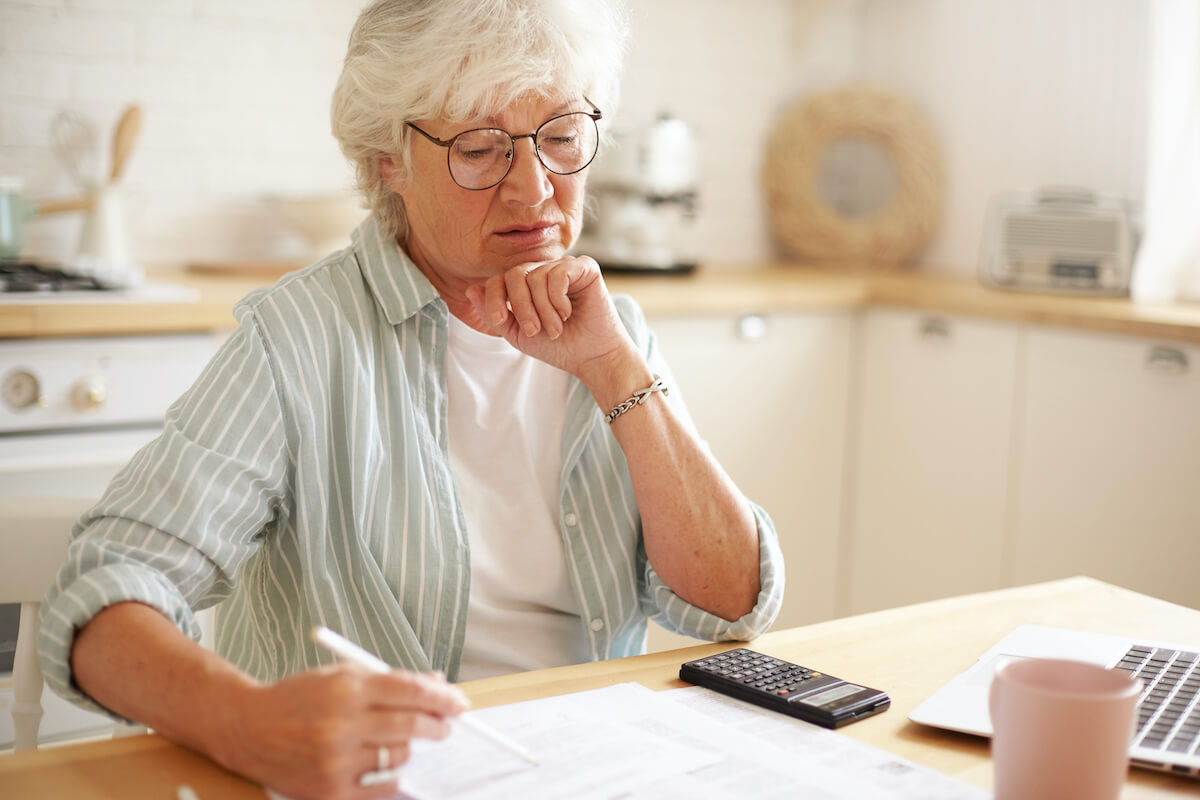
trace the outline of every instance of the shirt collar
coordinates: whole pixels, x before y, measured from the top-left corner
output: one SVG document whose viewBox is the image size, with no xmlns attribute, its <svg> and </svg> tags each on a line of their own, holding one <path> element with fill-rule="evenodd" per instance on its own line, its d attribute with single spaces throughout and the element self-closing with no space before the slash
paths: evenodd
<svg viewBox="0 0 1200 800">
<path fill-rule="evenodd" d="M 414 315 L 423 307 L 439 297 L 438 292 L 398 244 L 395 237 L 389 234 L 372 213 L 351 234 L 352 245 L 358 257 L 363 275 L 390 323 L 396 326 Z"/>
</svg>

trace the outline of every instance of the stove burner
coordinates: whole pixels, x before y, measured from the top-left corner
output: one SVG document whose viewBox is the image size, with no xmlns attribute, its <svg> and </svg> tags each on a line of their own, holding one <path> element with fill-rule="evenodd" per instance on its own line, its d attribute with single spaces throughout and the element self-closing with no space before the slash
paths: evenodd
<svg viewBox="0 0 1200 800">
<path fill-rule="evenodd" d="M 0 259 L 0 293 L 49 293 L 65 291 L 102 291 L 106 288 L 92 277 L 71 273 L 51 265 L 12 259 Z"/>
</svg>

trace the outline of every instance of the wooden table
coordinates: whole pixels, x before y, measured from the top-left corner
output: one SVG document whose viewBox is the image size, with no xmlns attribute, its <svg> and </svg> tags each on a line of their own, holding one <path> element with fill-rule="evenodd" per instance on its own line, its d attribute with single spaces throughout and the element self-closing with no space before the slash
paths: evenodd
<svg viewBox="0 0 1200 800">
<path fill-rule="evenodd" d="M 991 786 L 991 764 L 986 740 L 928 728 L 907 721 L 907 713 L 949 678 L 966 667 L 1005 633 L 1022 622 L 1200 643 L 1200 612 L 1083 577 L 960 597 L 846 618 L 768 634 L 752 643 L 756 649 L 889 691 L 894 703 L 888 712 L 842 729 L 842 733 L 982 787 Z M 180 783 L 192 786 L 202 800 L 262 800 L 264 792 L 196 755 L 152 735 L 47 749 L 29 754 L 0 756 L 0 798 L 60 797 L 81 800 L 153 798 L 169 800 Z M 461 684 L 478 708 L 633 681 L 659 691 L 686 685 L 676 678 L 679 662 L 729 648 L 725 645 L 705 645 L 644 656 L 512 675 Z M 1200 795 L 1200 781 L 1134 768 L 1122 796 L 1123 800 Z"/>
</svg>

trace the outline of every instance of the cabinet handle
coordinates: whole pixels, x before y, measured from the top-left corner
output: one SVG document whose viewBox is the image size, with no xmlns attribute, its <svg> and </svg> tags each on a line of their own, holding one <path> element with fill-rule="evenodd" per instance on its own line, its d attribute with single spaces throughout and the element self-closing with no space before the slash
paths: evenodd
<svg viewBox="0 0 1200 800">
<path fill-rule="evenodd" d="M 950 322 L 944 318 L 936 317 L 922 317 L 918 326 L 918 332 L 920 337 L 927 340 L 946 341 L 950 339 L 952 332 Z"/>
<path fill-rule="evenodd" d="M 768 325 L 767 318 L 761 314 L 746 314 L 741 316 L 737 319 L 736 326 L 737 334 L 741 339 L 753 341 L 762 339 L 768 334 Z"/>
<path fill-rule="evenodd" d="M 1175 347 L 1158 345 L 1151 347 L 1147 352 L 1145 363 L 1146 368 L 1165 374 L 1182 374 L 1187 371 L 1189 364 L 1187 356 L 1183 351 Z"/>
</svg>

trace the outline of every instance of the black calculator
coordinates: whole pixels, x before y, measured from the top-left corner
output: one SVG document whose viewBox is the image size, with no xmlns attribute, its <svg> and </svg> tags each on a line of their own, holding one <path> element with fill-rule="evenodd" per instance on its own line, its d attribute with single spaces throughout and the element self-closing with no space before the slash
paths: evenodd
<svg viewBox="0 0 1200 800">
<path fill-rule="evenodd" d="M 885 692 L 845 681 L 812 669 L 743 648 L 739 648 L 712 656 L 681 664 L 680 679 L 828 728 L 837 728 L 885 711 L 890 705 L 890 698 Z"/>
</svg>

